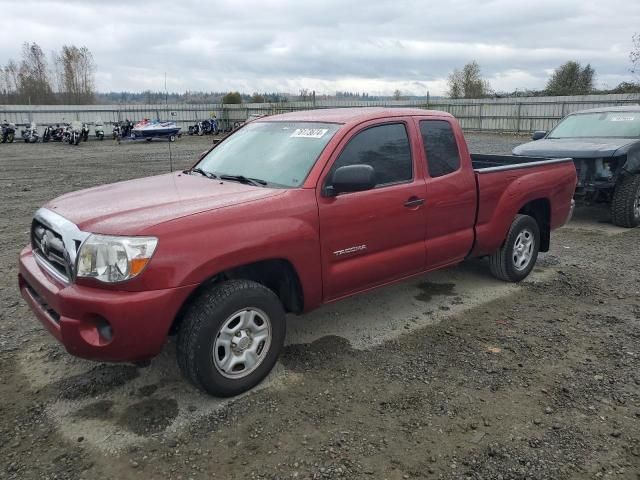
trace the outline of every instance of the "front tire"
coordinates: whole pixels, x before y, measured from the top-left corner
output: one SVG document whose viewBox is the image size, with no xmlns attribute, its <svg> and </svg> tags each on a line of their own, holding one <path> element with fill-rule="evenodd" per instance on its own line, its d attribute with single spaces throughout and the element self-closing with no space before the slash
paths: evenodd
<svg viewBox="0 0 640 480">
<path fill-rule="evenodd" d="M 185 376 L 197 387 L 212 395 L 224 397 L 237 395 L 251 389 L 267 376 L 275 364 L 284 344 L 286 325 L 284 308 L 275 293 L 259 283 L 246 280 L 230 280 L 215 284 L 199 296 L 188 309 L 179 330 L 177 344 L 177 355 L 179 367 Z"/>
<path fill-rule="evenodd" d="M 611 210 L 612 222 L 617 226 L 628 228 L 632 228 L 640 225 L 640 174 L 636 174 L 623 177 L 616 186 L 611 205 Z"/>
<path fill-rule="evenodd" d="M 539 251 L 540 241 L 539 225 L 532 216 L 517 214 L 510 228 L 504 243 L 489 259 L 491 273 L 498 279 L 509 282 L 518 282 L 527 277 L 535 265 Z"/>
</svg>

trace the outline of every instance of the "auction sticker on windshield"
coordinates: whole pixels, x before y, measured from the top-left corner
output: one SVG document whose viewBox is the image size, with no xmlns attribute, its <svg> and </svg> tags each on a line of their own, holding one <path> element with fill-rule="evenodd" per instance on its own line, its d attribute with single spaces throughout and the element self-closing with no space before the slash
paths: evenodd
<svg viewBox="0 0 640 480">
<path fill-rule="evenodd" d="M 304 128 L 297 128 L 290 136 L 290 138 L 322 138 L 328 131 L 328 129 Z"/>
<path fill-rule="evenodd" d="M 609 117 L 609 120 L 613 122 L 620 122 L 633 121 L 635 120 L 635 116 L 626 114 L 628 115 L 617 115 Z"/>
</svg>

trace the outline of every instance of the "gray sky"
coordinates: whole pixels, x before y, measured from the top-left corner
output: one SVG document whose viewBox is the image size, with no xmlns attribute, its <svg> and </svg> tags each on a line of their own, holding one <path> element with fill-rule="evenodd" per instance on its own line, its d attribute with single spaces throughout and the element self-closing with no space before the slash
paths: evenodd
<svg viewBox="0 0 640 480">
<path fill-rule="evenodd" d="M 539 0 L 453 1 L 383 0 L 355 1 L 341 0 L 307 1 L 269 0 L 257 1 L 95 0 L 0 1 L 0 65 L 18 56 L 22 41 L 37 41 L 48 54 L 66 44 L 86 45 L 93 52 L 97 66 L 97 90 L 163 90 L 166 71 L 169 91 L 201 90 L 282 91 L 297 92 L 302 88 L 315 89 L 319 94 L 342 90 L 390 94 L 397 88 L 406 94 L 444 94 L 447 76 L 450 71 L 476 58 L 495 91 L 543 87 L 551 70 L 569 59 L 592 64 L 597 73 L 597 87 L 612 87 L 623 81 L 631 80 L 629 56 L 632 34 L 640 29 L 640 1 Z"/>
</svg>

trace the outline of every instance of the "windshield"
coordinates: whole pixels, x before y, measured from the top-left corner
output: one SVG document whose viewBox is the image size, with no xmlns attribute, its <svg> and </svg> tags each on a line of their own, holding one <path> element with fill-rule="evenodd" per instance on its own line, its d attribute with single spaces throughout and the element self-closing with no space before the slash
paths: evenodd
<svg viewBox="0 0 640 480">
<path fill-rule="evenodd" d="M 614 111 L 606 112 L 570 115 L 559 123 L 552 131 L 547 138 L 571 138 L 594 137 L 618 137 L 625 138 L 640 137 L 640 112 L 626 111 Z"/>
<path fill-rule="evenodd" d="M 295 122 L 264 122 L 256 121 L 246 125 L 217 146 L 198 163 L 197 168 L 219 175 L 239 175 L 249 178 L 260 179 L 276 186 L 293 187 L 300 186 L 326 145 L 340 127 L 340 125 L 325 123 Z"/>
</svg>

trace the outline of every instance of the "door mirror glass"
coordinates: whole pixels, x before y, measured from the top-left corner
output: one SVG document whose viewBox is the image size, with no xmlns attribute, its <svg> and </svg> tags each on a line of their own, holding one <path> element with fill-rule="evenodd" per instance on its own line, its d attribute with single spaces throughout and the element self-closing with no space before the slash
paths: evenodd
<svg viewBox="0 0 640 480">
<path fill-rule="evenodd" d="M 532 140 L 534 141 L 539 140 L 545 137 L 547 133 L 546 131 L 535 131 L 532 136 Z"/>
<path fill-rule="evenodd" d="M 375 171 L 372 166 L 364 164 L 356 164 L 337 168 L 334 173 L 330 184 L 326 188 L 326 192 L 327 196 L 335 196 L 341 193 L 355 192 L 369 190 L 375 187 L 376 183 L 375 178 Z"/>
</svg>

